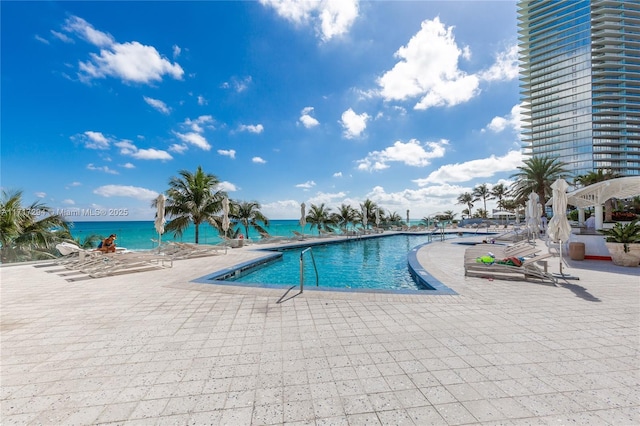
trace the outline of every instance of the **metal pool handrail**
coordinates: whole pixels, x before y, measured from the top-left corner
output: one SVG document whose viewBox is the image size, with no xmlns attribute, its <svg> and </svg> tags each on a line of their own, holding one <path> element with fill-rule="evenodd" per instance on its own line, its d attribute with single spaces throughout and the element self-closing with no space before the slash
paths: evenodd
<svg viewBox="0 0 640 426">
<path fill-rule="evenodd" d="M 316 277 L 316 286 L 319 287 L 319 278 L 318 271 L 316 265 L 314 256 L 311 247 L 308 247 L 301 252 L 300 257 L 300 293 L 304 292 L 303 291 L 304 279 L 304 253 L 309 252 L 311 257 Z"/>
</svg>

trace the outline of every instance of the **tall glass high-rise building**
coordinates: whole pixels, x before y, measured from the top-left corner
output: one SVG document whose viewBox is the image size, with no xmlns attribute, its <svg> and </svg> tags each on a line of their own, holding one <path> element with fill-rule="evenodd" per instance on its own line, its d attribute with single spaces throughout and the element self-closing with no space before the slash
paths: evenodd
<svg viewBox="0 0 640 426">
<path fill-rule="evenodd" d="M 568 165 L 574 176 L 601 169 L 626 176 L 640 175 L 640 0 L 518 0 L 518 24 L 521 70 L 520 88 L 523 111 L 523 139 L 531 155 L 556 157 Z"/>
</svg>

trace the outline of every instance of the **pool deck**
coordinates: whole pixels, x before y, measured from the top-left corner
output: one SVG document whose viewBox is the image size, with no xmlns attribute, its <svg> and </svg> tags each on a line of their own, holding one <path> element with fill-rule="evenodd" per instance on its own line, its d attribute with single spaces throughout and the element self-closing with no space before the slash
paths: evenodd
<svg viewBox="0 0 640 426">
<path fill-rule="evenodd" d="M 457 295 L 417 295 L 364 292 L 304 291 L 203 284 L 193 280 L 262 255 L 250 246 L 216 256 L 176 261 L 171 269 L 68 282 L 59 269 L 26 265 L 0 267 L 1 383 L 0 422 L 4 425 L 87 425 L 91 424 L 190 425 L 391 425 L 464 424 L 509 425 L 556 424 L 631 425 L 640 423 L 640 268 L 617 267 L 607 260 L 568 261 L 563 271 L 579 278 L 552 286 L 532 282 L 464 277 L 463 258 L 465 247 L 450 240 L 424 245 L 417 254 L 418 261 L 437 279 L 455 291 Z M 548 270 L 559 273 L 559 258 L 549 258 Z"/>
</svg>

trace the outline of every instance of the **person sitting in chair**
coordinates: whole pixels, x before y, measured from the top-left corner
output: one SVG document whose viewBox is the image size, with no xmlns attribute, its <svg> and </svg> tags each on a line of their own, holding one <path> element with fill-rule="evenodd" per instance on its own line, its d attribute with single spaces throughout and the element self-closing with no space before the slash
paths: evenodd
<svg viewBox="0 0 640 426">
<path fill-rule="evenodd" d="M 104 239 L 98 246 L 97 250 L 102 252 L 105 253 L 112 253 L 116 251 L 116 246 L 115 242 L 116 238 L 116 234 L 111 234 L 108 238 Z"/>
<path fill-rule="evenodd" d="M 594 230 L 595 230 L 595 217 L 596 216 L 592 215 L 585 221 L 585 225 L 587 229 Z"/>
</svg>

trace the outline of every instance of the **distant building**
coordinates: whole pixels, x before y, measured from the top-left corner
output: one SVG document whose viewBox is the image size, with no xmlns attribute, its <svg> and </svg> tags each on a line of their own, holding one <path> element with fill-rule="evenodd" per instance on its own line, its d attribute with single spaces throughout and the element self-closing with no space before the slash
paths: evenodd
<svg viewBox="0 0 640 426">
<path fill-rule="evenodd" d="M 580 175 L 600 169 L 607 170 L 626 176 L 640 175 L 640 1 L 606 0 L 518 0 L 518 26 L 521 68 L 520 88 L 523 105 L 523 140 L 531 154 L 537 156 L 552 156 L 567 164 L 574 175 Z"/>
</svg>

